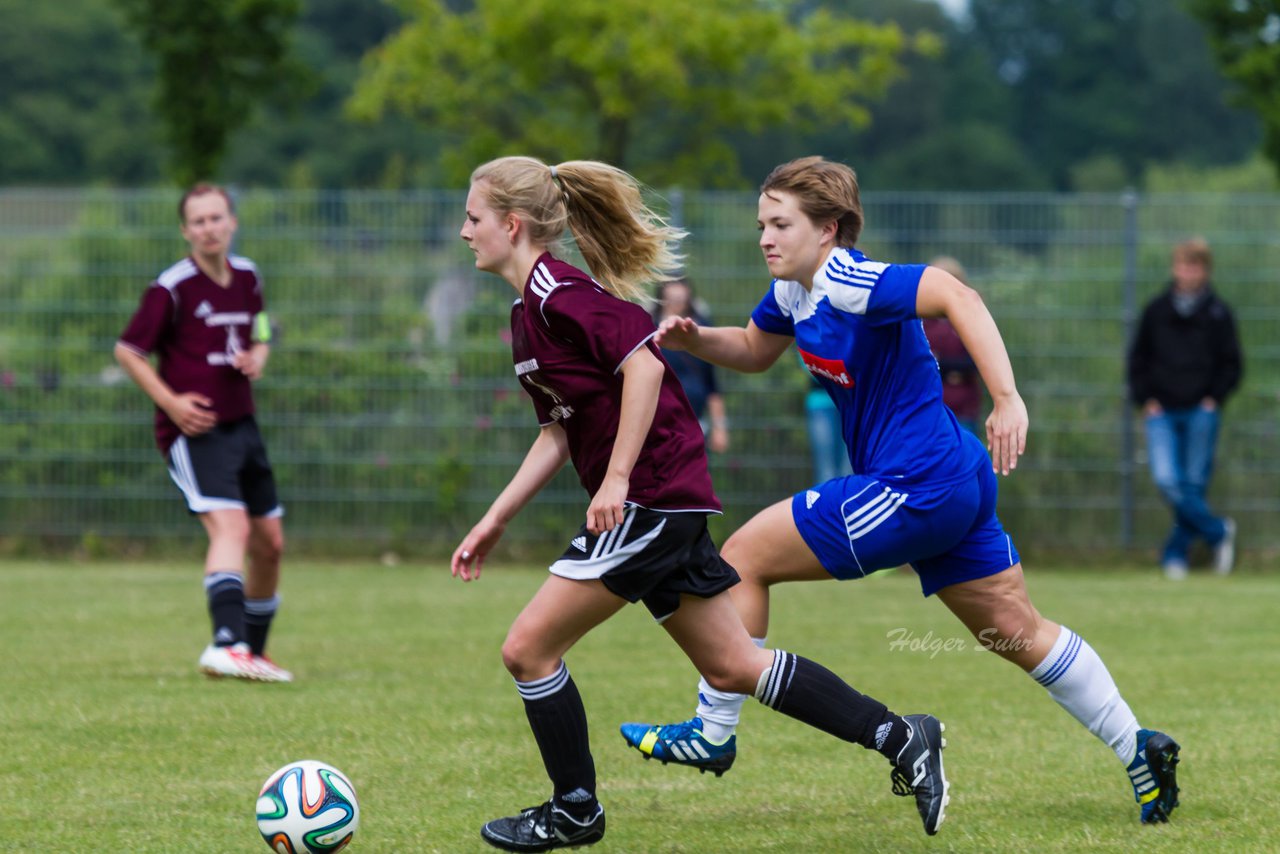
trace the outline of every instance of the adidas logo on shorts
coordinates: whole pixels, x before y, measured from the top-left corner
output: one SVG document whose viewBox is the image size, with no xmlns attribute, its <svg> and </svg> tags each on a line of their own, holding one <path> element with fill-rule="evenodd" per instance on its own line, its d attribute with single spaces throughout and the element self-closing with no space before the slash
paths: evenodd
<svg viewBox="0 0 1280 854">
<path fill-rule="evenodd" d="M 811 509 L 812 507 L 820 497 L 820 492 L 813 490 L 808 490 L 805 497 L 806 505 L 806 509 Z"/>
<path fill-rule="evenodd" d="M 587 550 L 585 536 L 577 536 L 571 542 L 572 546 L 580 551 L 585 553 Z"/>
</svg>

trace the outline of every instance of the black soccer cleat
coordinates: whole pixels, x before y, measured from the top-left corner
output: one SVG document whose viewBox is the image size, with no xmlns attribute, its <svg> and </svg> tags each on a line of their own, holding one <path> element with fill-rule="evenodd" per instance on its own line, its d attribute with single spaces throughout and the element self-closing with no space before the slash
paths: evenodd
<svg viewBox="0 0 1280 854">
<path fill-rule="evenodd" d="M 547 801 L 541 805 L 524 809 L 518 815 L 496 819 L 485 824 L 481 830 L 482 838 L 492 846 L 508 851 L 521 852 L 542 852 L 560 848 L 593 845 L 604 837 L 606 823 L 604 809 L 598 805 L 593 817 L 580 821 Z"/>
<path fill-rule="evenodd" d="M 1176 767 L 1179 762 L 1180 745 L 1164 733 L 1148 730 L 1139 730 L 1135 757 L 1128 767 L 1128 773 L 1134 788 L 1135 798 L 1140 806 L 1140 821 L 1144 824 L 1166 823 L 1179 802 L 1179 790 L 1176 780 Z"/>
<path fill-rule="evenodd" d="M 916 714 L 903 716 L 909 732 L 907 742 L 901 749 L 891 771 L 893 794 L 901 796 L 913 795 L 927 835 L 935 835 L 945 819 L 945 809 L 949 801 L 949 784 L 945 776 L 942 753 L 947 741 L 941 736 L 946 726 L 931 715 Z"/>
</svg>

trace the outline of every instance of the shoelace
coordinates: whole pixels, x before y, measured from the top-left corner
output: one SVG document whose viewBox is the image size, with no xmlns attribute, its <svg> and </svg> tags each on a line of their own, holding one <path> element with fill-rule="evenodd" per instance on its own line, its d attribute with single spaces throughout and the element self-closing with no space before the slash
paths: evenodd
<svg viewBox="0 0 1280 854">
<path fill-rule="evenodd" d="M 911 785 L 910 781 L 902 771 L 895 766 L 891 772 L 892 793 L 899 796 L 909 796 L 914 794 L 914 790 Z"/>
<path fill-rule="evenodd" d="M 701 736 L 691 721 L 686 721 L 678 724 L 671 724 L 659 728 L 658 734 L 660 738 L 671 740 L 696 736 Z"/>
</svg>

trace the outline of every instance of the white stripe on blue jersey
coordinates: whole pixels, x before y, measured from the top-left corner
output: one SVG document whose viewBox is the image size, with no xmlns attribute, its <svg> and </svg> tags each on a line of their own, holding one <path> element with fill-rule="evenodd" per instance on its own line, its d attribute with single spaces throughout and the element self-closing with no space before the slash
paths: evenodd
<svg viewBox="0 0 1280 854">
<path fill-rule="evenodd" d="M 896 265 L 870 260 L 855 248 L 834 248 L 815 275 L 810 289 L 795 281 L 775 280 L 751 316 L 756 326 L 767 333 L 794 336 L 801 360 L 817 383 L 825 389 L 840 412 L 842 433 L 855 474 L 896 482 L 950 481 L 972 475 L 986 456 L 978 443 L 962 442 L 960 429 L 943 403 L 940 375 L 916 310 L 919 283 L 926 265 Z"/>
</svg>

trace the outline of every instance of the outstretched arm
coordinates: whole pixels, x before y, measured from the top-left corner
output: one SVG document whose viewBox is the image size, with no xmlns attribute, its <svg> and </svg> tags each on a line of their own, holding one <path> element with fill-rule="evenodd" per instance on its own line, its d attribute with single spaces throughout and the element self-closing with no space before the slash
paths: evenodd
<svg viewBox="0 0 1280 854">
<path fill-rule="evenodd" d="M 761 372 L 772 366 L 791 343 L 793 339 L 787 336 L 764 332 L 751 320 L 746 327 L 702 327 L 690 318 L 671 317 L 662 322 L 654 339 L 659 346 L 667 349 L 686 350 L 699 358 L 720 366 L 747 373 Z"/>
<path fill-rule="evenodd" d="M 986 422 L 987 438 L 994 471 L 1005 475 L 1016 468 L 1018 457 L 1024 452 L 1029 421 L 1025 405 L 1017 391 L 1012 367 L 999 330 L 979 294 L 939 268 L 929 266 L 921 278 L 917 294 L 917 314 L 921 317 L 945 317 L 952 323 L 973 360 L 992 398 L 993 410 Z"/>
<path fill-rule="evenodd" d="M 482 518 L 464 538 L 453 554 L 451 561 L 451 575 L 469 581 L 479 577 L 485 557 L 500 538 L 510 520 L 554 477 L 569 459 L 568 441 L 563 428 L 554 423 L 542 427 L 519 469 Z"/>
</svg>

